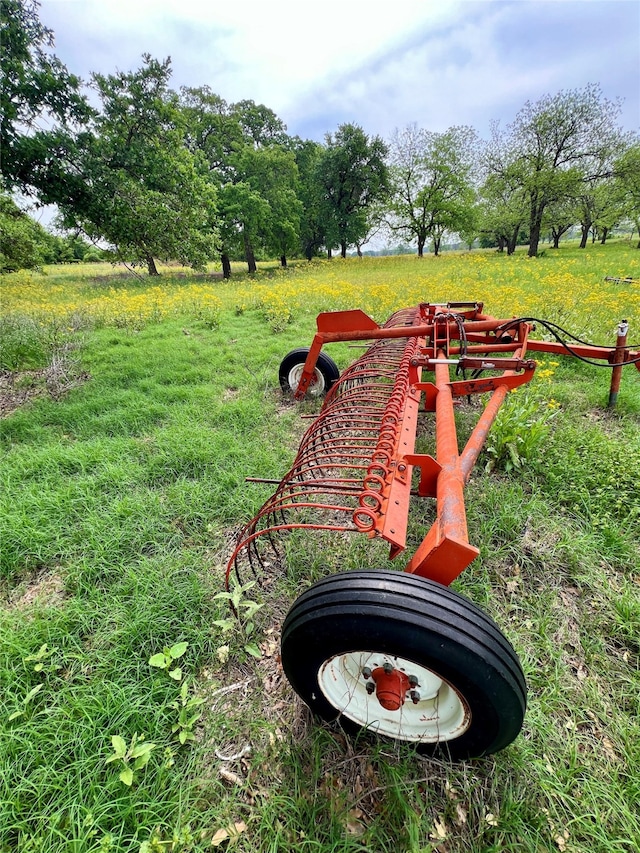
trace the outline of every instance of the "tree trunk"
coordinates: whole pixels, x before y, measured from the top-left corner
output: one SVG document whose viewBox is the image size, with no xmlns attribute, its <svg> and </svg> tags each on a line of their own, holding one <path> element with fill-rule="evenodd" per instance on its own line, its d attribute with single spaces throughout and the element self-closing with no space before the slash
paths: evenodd
<svg viewBox="0 0 640 853">
<path fill-rule="evenodd" d="M 148 274 L 151 276 L 160 276 L 158 271 L 153 257 L 149 254 L 147 254 L 146 259 L 147 264 L 148 268 Z"/>
<path fill-rule="evenodd" d="M 419 236 L 418 239 L 418 257 L 423 259 L 424 251 L 425 237 L 423 236 Z"/>
<path fill-rule="evenodd" d="M 347 245 L 345 242 L 341 242 L 340 247 L 341 245 L 341 258 L 345 259 L 346 257 Z"/>
<path fill-rule="evenodd" d="M 230 279 L 231 275 L 231 265 L 229 257 L 227 253 L 221 253 L 221 259 L 223 275 L 223 279 Z"/>
<path fill-rule="evenodd" d="M 555 249 L 559 249 L 560 232 L 554 229 L 552 229 L 553 241 L 553 248 Z"/>
<path fill-rule="evenodd" d="M 281 267 L 286 268 L 287 266 L 287 262 L 286 255 L 284 254 L 282 254 L 280 258 Z"/>
<path fill-rule="evenodd" d="M 438 258 L 441 241 L 441 237 L 434 237 L 434 256 Z"/>
<path fill-rule="evenodd" d="M 530 230 L 530 240 L 528 254 L 529 257 L 537 257 L 541 230 L 541 214 L 540 217 L 536 217 L 532 223 L 532 226 Z"/>
<path fill-rule="evenodd" d="M 333 248 L 329 247 L 327 249 L 327 259 L 330 260 L 332 259 L 332 249 Z"/>
<path fill-rule="evenodd" d="M 502 253 L 504 252 L 505 245 L 507 244 L 507 240 L 502 235 L 498 235 L 500 236 L 497 236 L 497 252 Z"/>
<path fill-rule="evenodd" d="M 589 232 L 591 226 L 591 222 L 581 224 L 581 237 L 580 248 L 582 249 L 586 248 Z"/>
<path fill-rule="evenodd" d="M 248 273 L 255 273 L 257 270 L 257 266 L 256 262 L 253 248 L 250 240 L 248 236 L 245 231 L 244 237 L 245 255 L 246 261 L 248 265 Z"/>
<path fill-rule="evenodd" d="M 601 239 L 601 244 L 604 245 L 606 241 L 608 234 L 609 229 L 607 227 L 603 227 Z"/>
<path fill-rule="evenodd" d="M 532 190 L 530 198 L 529 217 L 529 242 L 528 257 L 537 257 L 541 234 L 542 221 L 546 205 L 546 203 L 538 190 Z"/>
<path fill-rule="evenodd" d="M 510 256 L 514 254 L 516 249 L 517 242 L 518 236 L 520 229 L 520 224 L 518 224 L 513 230 L 507 242 L 507 254 Z"/>
<path fill-rule="evenodd" d="M 358 258 L 362 258 L 363 256 L 360 244 L 357 244 L 357 254 Z"/>
</svg>

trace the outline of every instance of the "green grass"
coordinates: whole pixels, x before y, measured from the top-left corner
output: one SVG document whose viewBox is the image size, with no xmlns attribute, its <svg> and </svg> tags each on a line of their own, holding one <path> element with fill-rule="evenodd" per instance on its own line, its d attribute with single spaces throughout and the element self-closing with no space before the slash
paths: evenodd
<svg viewBox="0 0 640 853">
<path fill-rule="evenodd" d="M 0 852 L 5 853 L 136 853 L 140 851 L 205 852 L 218 832 L 237 825 L 239 834 L 219 847 L 245 853 L 252 851 L 385 851 L 632 853 L 640 843 L 640 573 L 640 383 L 637 371 L 627 367 L 616 412 L 606 411 L 609 373 L 562 358 L 550 382 L 538 382 L 536 396 L 558 400 L 545 440 L 520 470 L 483 472 L 491 457 L 482 456 L 467 491 L 469 532 L 481 555 L 455 585 L 492 615 L 518 650 L 530 687 L 524 732 L 497 756 L 455 765 L 419 758 L 406 747 L 365 738 L 347 739 L 338 728 L 313 724 L 282 676 L 277 657 L 279 625 L 292 599 L 312 578 L 342 568 L 384 566 L 385 554 L 361 539 L 349 546 L 312 537 L 290 537 L 288 577 L 265 594 L 257 619 L 262 659 L 247 655 L 240 631 L 225 634 L 214 622 L 228 617 L 221 575 L 235 534 L 265 500 L 272 487 L 244 482 L 246 475 L 278 479 L 288 469 L 307 421 L 277 390 L 277 369 L 284 352 L 310 343 L 316 303 L 295 310 L 295 322 L 275 334 L 258 303 L 237 315 L 231 288 L 216 329 L 193 317 L 178 317 L 142 327 L 84 329 L 75 352 L 88 379 L 57 399 L 41 396 L 0 421 L 3 461 L 0 633 Z M 147 663 L 150 656 L 181 640 L 189 644 L 180 662 L 191 692 L 205 698 L 193 740 L 181 745 L 172 729 L 180 684 Z M 129 740 L 140 733 L 156 746 L 130 788 L 119 781 L 117 764 L 107 764 L 113 734 Z M 419 543 L 433 511 L 427 501 L 411 509 L 409 549 Z M 463 406 L 458 417 L 462 437 L 477 417 L 478 407 Z M 616 269 L 636 260 L 613 246 L 607 266 Z M 358 353 L 341 344 L 330 351 L 342 368 Z M 47 644 L 41 672 L 28 659 Z M 342 268 L 364 281 L 367 263 Z M 401 258 L 393 271 L 406 276 L 410 266 Z M 249 279 L 223 287 L 251 290 Z M 295 272 L 286 288 L 304 287 Z"/>
</svg>

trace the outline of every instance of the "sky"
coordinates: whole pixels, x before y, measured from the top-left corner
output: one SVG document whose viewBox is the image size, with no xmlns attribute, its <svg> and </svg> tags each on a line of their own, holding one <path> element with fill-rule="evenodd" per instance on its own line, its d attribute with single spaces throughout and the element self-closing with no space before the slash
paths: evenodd
<svg viewBox="0 0 640 853">
<path fill-rule="evenodd" d="M 454 125 L 471 125 L 486 139 L 493 121 L 508 124 L 527 100 L 534 102 L 545 95 L 599 83 L 605 98 L 624 100 L 618 123 L 627 130 L 640 131 L 640 0 L 352 0 L 97 0 L 41 0 L 40 20 L 55 32 L 55 52 L 71 71 L 88 81 L 92 72 L 107 74 L 139 68 L 144 53 L 172 60 L 172 88 L 207 85 L 229 103 L 247 98 L 271 108 L 287 126 L 289 134 L 318 141 L 349 121 L 388 141 L 394 130 L 413 124 L 438 133 Z"/>
</svg>

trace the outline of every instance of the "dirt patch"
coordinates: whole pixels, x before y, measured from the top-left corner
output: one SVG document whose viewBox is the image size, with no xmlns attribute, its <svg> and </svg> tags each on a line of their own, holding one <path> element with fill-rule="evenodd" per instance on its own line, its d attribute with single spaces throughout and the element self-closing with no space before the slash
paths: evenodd
<svg viewBox="0 0 640 853">
<path fill-rule="evenodd" d="M 520 541 L 520 549 L 522 554 L 535 561 L 542 563 L 555 558 L 561 545 L 561 530 L 551 528 L 546 519 L 542 520 L 529 517 L 526 522 Z"/>
<path fill-rule="evenodd" d="M 47 394 L 46 381 L 46 368 L 45 370 L 16 372 L 6 371 L 0 371 L 0 418 L 6 417 L 16 411 L 19 407 L 33 399 Z"/>
<path fill-rule="evenodd" d="M 40 397 L 47 396 L 54 400 L 58 400 L 71 389 L 77 387 L 90 379 L 90 373 L 78 371 L 76 362 L 68 358 L 65 352 L 55 353 L 49 365 L 45 369 L 29 371 L 0 371 L 0 418 L 7 417 L 25 404 Z"/>
<path fill-rule="evenodd" d="M 11 610 L 27 610 L 35 606 L 44 607 L 59 607 L 66 597 L 64 582 L 62 577 L 56 569 L 48 572 L 43 572 L 22 583 L 9 594 L 7 606 Z"/>
<path fill-rule="evenodd" d="M 616 436 L 620 425 L 620 416 L 615 409 L 598 409 L 587 410 L 583 415 L 584 419 L 590 423 L 598 427 L 608 436 Z"/>
</svg>

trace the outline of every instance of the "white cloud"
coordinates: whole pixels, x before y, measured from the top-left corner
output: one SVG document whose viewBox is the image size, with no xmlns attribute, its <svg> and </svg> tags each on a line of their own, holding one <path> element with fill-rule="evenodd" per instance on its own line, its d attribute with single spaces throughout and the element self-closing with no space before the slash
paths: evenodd
<svg viewBox="0 0 640 853">
<path fill-rule="evenodd" d="M 244 93 L 249 85 L 280 98 L 300 90 L 331 70 L 343 72 L 356 67 L 380 45 L 406 36 L 418 22 L 444 20 L 460 6 L 459 0 L 429 4 L 421 0 L 397 0 L 390 6 L 370 0 L 327 0 L 311 5 L 294 0 L 214 0 L 210 2 L 181 2 L 177 0 L 43 0 L 41 17 L 55 29 L 58 43 L 91 31 L 104 44 L 109 41 L 114 55 L 118 55 L 122 45 L 137 43 L 139 54 L 147 50 L 155 56 L 172 54 L 177 73 L 184 69 L 197 69 L 206 77 L 215 76 L 222 87 Z"/>
<path fill-rule="evenodd" d="M 526 99 L 536 99 L 545 93 L 600 82 L 607 97 L 626 96 L 624 119 L 630 129 L 640 126 L 639 3 L 620 0 L 577 2 L 573 0 L 439 0 L 396 0 L 392 4 L 366 0 L 324 0 L 311 4 L 293 0 L 88 0 L 42 0 L 40 18 L 56 32 L 56 51 L 71 70 L 86 78 L 92 70 L 107 73 L 139 67 L 143 51 L 159 58 L 172 55 L 174 87 L 208 85 L 229 102 L 247 98 L 266 104 L 286 122 L 291 132 L 318 139 L 344 121 L 357 121 L 368 131 L 387 136 L 393 128 L 414 122 L 438 131 L 454 124 L 471 124 L 484 134 L 491 119 L 509 121 Z"/>
<path fill-rule="evenodd" d="M 443 130 L 454 124 L 470 124 L 486 136 L 491 120 L 510 121 L 526 100 L 536 100 L 543 95 L 600 81 L 606 97 L 626 96 L 622 119 L 627 128 L 640 127 L 640 73 L 634 73 L 640 54 L 638 40 L 632 35 L 634 19 L 640 26 L 640 7 L 623 4 L 630 28 L 619 27 L 609 32 L 606 51 L 602 42 L 603 13 L 614 5 L 619 16 L 621 3 L 590 4 L 586 8 L 577 3 L 495 3 L 469 3 L 454 25 L 423 27 L 400 47 L 386 51 L 348 75 L 335 74 L 321 85 L 318 99 L 324 106 L 319 116 L 312 98 L 298 117 L 309 128 L 335 114 L 339 121 L 353 120 L 354 114 L 368 131 L 388 136 L 395 127 L 415 122 L 432 130 Z"/>
</svg>

